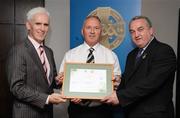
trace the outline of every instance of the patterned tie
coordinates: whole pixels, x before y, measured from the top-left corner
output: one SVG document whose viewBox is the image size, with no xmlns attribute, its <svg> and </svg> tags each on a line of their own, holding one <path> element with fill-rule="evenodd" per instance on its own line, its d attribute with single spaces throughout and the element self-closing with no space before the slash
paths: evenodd
<svg viewBox="0 0 180 118">
<path fill-rule="evenodd" d="M 142 54 L 143 48 L 139 48 L 138 52 L 136 56 L 136 64 L 138 62 Z"/>
<path fill-rule="evenodd" d="M 89 51 L 89 52 L 86 63 L 95 63 L 94 55 L 93 54 L 94 48 L 90 48 Z"/>
<path fill-rule="evenodd" d="M 42 45 L 39 46 L 40 56 L 39 54 L 41 62 L 43 66 L 44 71 L 46 75 L 48 82 L 50 85 L 50 81 L 47 74 L 47 69 L 45 57 L 45 53 L 44 49 Z"/>
</svg>

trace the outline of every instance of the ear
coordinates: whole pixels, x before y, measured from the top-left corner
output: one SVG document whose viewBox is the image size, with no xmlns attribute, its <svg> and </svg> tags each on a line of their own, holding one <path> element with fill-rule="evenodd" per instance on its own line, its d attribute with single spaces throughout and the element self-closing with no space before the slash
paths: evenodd
<svg viewBox="0 0 180 118">
<path fill-rule="evenodd" d="M 102 28 L 101 26 L 100 37 L 102 34 Z"/>
<path fill-rule="evenodd" d="M 151 27 L 150 30 L 151 35 L 154 35 L 154 28 Z"/>
<path fill-rule="evenodd" d="M 26 25 L 27 30 L 30 30 L 31 28 L 30 22 L 28 21 L 27 20 Z"/>
<path fill-rule="evenodd" d="M 81 33 L 84 38 L 84 32 L 82 27 L 81 32 Z"/>
</svg>

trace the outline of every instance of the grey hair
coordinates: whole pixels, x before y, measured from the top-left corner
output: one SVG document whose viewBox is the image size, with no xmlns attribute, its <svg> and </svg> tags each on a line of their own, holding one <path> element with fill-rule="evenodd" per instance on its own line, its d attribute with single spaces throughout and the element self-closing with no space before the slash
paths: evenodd
<svg viewBox="0 0 180 118">
<path fill-rule="evenodd" d="M 101 21 L 99 17 L 95 15 L 90 15 L 86 17 L 85 20 L 86 21 L 88 19 L 93 18 L 97 19 L 101 24 Z"/>
<path fill-rule="evenodd" d="M 101 21 L 99 17 L 95 15 L 90 15 L 86 17 L 84 21 L 83 26 L 83 28 L 85 24 L 88 19 L 93 18 L 97 19 L 99 21 L 101 28 L 102 26 Z"/>
<path fill-rule="evenodd" d="M 27 20 L 31 20 L 34 15 L 38 13 L 44 13 L 48 15 L 49 18 L 50 14 L 44 7 L 36 7 L 34 8 L 33 8 L 30 10 L 29 11 L 26 16 L 27 16 Z"/>
<path fill-rule="evenodd" d="M 129 24 L 130 27 L 131 22 L 139 19 L 143 19 L 146 20 L 147 23 L 150 29 L 152 27 L 152 23 L 148 17 L 144 16 L 136 16 L 132 18 Z"/>
</svg>

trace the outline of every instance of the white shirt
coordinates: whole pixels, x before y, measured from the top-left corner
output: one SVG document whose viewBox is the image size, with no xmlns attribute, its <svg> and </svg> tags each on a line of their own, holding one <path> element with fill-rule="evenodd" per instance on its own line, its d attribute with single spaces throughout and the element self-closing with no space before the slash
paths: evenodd
<svg viewBox="0 0 180 118">
<path fill-rule="evenodd" d="M 113 64 L 114 68 L 114 75 L 121 75 L 121 72 L 119 62 L 117 56 L 114 52 L 109 49 L 98 43 L 94 46 L 92 47 L 96 50 L 93 51 L 93 54 L 95 59 L 95 63 L 102 64 L 100 63 L 105 64 Z M 63 72 L 64 70 L 64 63 L 68 62 L 85 63 L 86 63 L 87 57 L 89 53 L 89 48 L 90 48 L 85 41 L 83 44 L 79 45 L 79 46 L 72 49 L 67 52 L 66 53 L 62 62 L 60 68 L 59 72 Z"/>
</svg>

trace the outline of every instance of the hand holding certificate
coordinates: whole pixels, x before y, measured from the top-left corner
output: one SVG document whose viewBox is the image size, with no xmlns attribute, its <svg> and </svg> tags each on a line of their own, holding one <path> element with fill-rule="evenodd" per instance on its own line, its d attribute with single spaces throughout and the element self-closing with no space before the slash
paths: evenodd
<svg viewBox="0 0 180 118">
<path fill-rule="evenodd" d="M 68 98 L 73 98 L 92 99 L 101 99 L 106 96 L 112 93 L 113 87 L 112 82 L 113 70 L 113 66 L 110 64 L 91 64 L 73 63 L 66 63 L 65 66 L 64 76 L 62 93 Z"/>
</svg>

